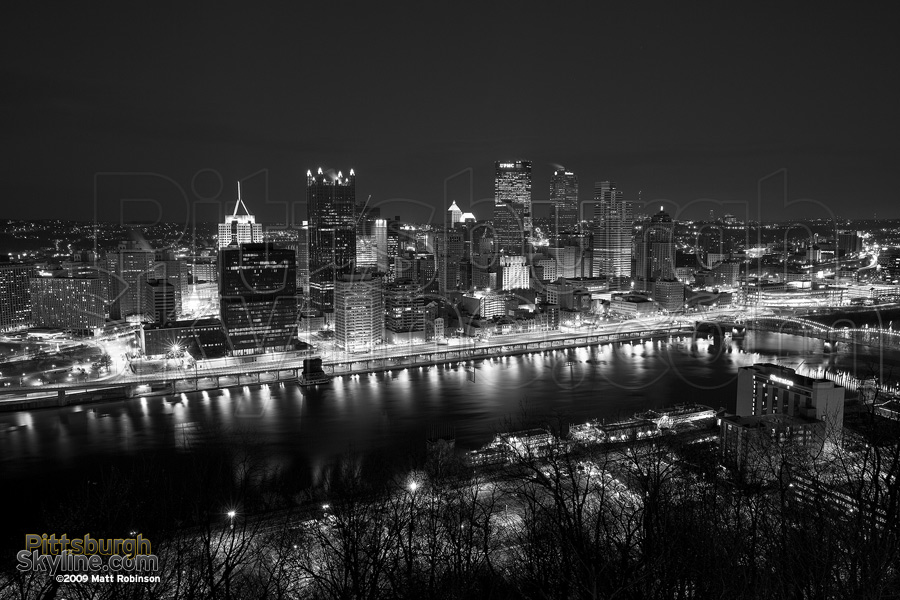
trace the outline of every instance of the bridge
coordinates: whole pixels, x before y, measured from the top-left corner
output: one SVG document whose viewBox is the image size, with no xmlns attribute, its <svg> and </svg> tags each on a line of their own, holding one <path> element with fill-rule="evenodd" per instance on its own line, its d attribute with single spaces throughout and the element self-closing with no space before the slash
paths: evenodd
<svg viewBox="0 0 900 600">
<path fill-rule="evenodd" d="M 749 319 L 741 323 L 722 323 L 723 326 L 744 327 L 750 330 L 769 331 L 822 339 L 829 343 L 833 346 L 839 342 L 872 346 L 881 348 L 900 347 L 900 331 L 896 331 L 890 328 L 877 328 L 850 326 L 829 326 L 803 317 L 789 316 L 763 316 Z"/>
<path fill-rule="evenodd" d="M 171 394 L 246 385 L 297 381 L 302 373 L 302 361 L 310 354 L 300 352 L 286 357 L 212 368 L 198 366 L 192 369 L 178 369 L 142 375 L 122 374 L 107 379 L 75 383 L 51 384 L 35 387 L 0 387 L 0 405 L 10 410 L 36 408 L 135 397 L 150 393 Z M 463 363 L 497 357 L 563 350 L 592 345 L 666 338 L 694 333 L 693 326 L 669 326 L 655 329 L 646 324 L 646 328 L 623 331 L 594 332 L 574 335 L 556 334 L 542 335 L 542 339 L 527 340 L 527 336 L 510 336 L 513 340 L 484 344 L 467 344 L 453 347 L 429 345 L 429 349 L 385 348 L 357 356 L 345 355 L 323 360 L 323 370 L 334 377 L 433 365 Z"/>
</svg>

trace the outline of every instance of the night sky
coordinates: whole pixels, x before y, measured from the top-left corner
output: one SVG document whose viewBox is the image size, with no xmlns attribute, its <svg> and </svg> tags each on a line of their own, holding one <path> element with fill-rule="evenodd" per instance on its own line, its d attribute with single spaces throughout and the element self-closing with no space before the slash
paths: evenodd
<svg viewBox="0 0 900 600">
<path fill-rule="evenodd" d="M 897 68 L 900 51 L 894 18 L 847 4 L 817 3 L 810 12 L 752 3 L 722 3 L 700 9 L 683 3 L 595 6 L 503 2 L 488 6 L 366 4 L 363 9 L 351 5 L 292 3 L 279 9 L 223 7 L 213 3 L 106 5 L 30 3 L 3 18 L 3 143 L 1 217 L 125 220 L 217 220 L 234 197 L 234 180 L 245 179 L 244 199 L 262 222 L 305 219 L 305 173 L 308 168 L 356 169 L 358 195 L 381 207 L 384 215 L 429 221 L 453 199 L 480 218 L 489 218 L 494 160 L 523 158 L 534 162 L 534 202 L 546 200 L 552 166 L 560 163 L 578 174 L 582 200 L 590 200 L 594 180 L 613 179 L 631 201 L 640 197 L 656 211 L 661 203 L 678 218 L 693 218 L 728 212 L 756 217 L 758 180 L 783 168 L 787 174 L 787 199 L 781 174 L 763 184 L 763 218 L 900 216 L 897 175 L 900 164 L 900 104 Z M 814 200 L 785 207 L 785 201 Z"/>
</svg>

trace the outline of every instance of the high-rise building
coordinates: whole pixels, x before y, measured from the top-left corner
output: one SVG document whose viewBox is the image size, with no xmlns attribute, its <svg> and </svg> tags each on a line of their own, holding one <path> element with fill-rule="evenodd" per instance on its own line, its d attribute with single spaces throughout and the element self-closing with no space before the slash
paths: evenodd
<svg viewBox="0 0 900 600">
<path fill-rule="evenodd" d="M 218 225 L 218 248 L 224 248 L 231 244 L 252 243 L 263 243 L 262 225 L 255 222 L 255 217 L 248 210 L 241 197 L 241 187 L 239 181 L 237 185 L 238 195 L 232 215 L 226 216 L 225 222 Z M 244 209 L 245 214 L 238 215 L 240 208 Z"/>
<path fill-rule="evenodd" d="M 532 162 L 520 160 L 511 162 L 495 162 L 494 211 L 495 249 L 513 255 L 524 255 L 526 244 L 532 234 L 532 200 L 531 196 Z"/>
<path fill-rule="evenodd" d="M 334 285 L 340 275 L 353 273 L 356 256 L 355 189 L 355 172 L 351 169 L 348 177 L 344 177 L 341 171 L 336 174 L 331 170 L 324 174 L 321 167 L 314 176 L 311 171 L 307 171 L 307 195 L 309 222 L 310 303 L 314 309 L 324 312 L 334 312 Z"/>
<path fill-rule="evenodd" d="M 371 274 L 357 274 L 344 274 L 335 282 L 334 304 L 335 340 L 338 347 L 350 352 L 368 352 L 383 341 L 385 313 L 381 278 L 373 278 Z"/>
<path fill-rule="evenodd" d="M 450 219 L 449 226 L 454 228 L 457 224 L 462 222 L 462 217 L 463 213 L 454 200 L 448 210 L 449 215 Z"/>
<path fill-rule="evenodd" d="M 500 279 L 501 289 L 505 290 L 530 289 L 530 270 L 527 264 L 524 256 L 500 256 Z"/>
<path fill-rule="evenodd" d="M 635 231 L 634 264 L 633 276 L 638 281 L 646 283 L 653 279 L 675 279 L 675 246 L 674 223 L 671 217 L 661 208 L 659 213 L 654 214 Z"/>
<path fill-rule="evenodd" d="M 144 288 L 148 279 L 154 278 L 154 266 L 155 254 L 154 250 L 133 243 L 121 243 L 116 251 L 107 254 L 107 266 L 109 277 L 109 287 L 110 315 L 113 320 L 132 318 L 142 321 L 152 319 L 151 313 L 146 304 L 146 293 Z"/>
<path fill-rule="evenodd" d="M 298 276 L 298 291 L 307 297 L 310 293 L 309 286 L 309 226 L 308 221 L 303 221 L 298 230 L 297 260 Z"/>
<path fill-rule="evenodd" d="M 551 218 L 552 222 L 552 233 L 557 239 L 561 232 L 573 232 L 577 229 L 579 221 L 578 188 L 578 182 L 577 177 L 574 173 L 563 168 L 555 169 L 550 181 Z"/>
<path fill-rule="evenodd" d="M 145 304 L 153 322 L 164 325 L 169 324 L 177 320 L 177 316 L 176 299 L 177 295 L 176 286 L 165 279 L 149 279 L 144 287 L 144 291 L 146 296 Z"/>
<path fill-rule="evenodd" d="M 408 341 L 413 338 L 424 339 L 426 327 L 426 300 L 419 285 L 415 281 L 403 280 L 388 284 L 384 287 L 385 333 L 388 342 L 394 343 Z"/>
<path fill-rule="evenodd" d="M 622 191 L 617 189 L 615 182 L 603 181 L 595 183 L 594 196 L 594 215 L 593 230 L 594 234 L 593 261 L 593 276 L 606 276 L 610 283 L 610 289 L 618 290 L 626 287 L 631 276 L 633 213 L 632 203 L 624 200 Z"/>
<path fill-rule="evenodd" d="M 219 253 L 220 311 L 221 319 L 228 338 L 230 353 L 234 355 L 253 354 L 271 351 L 285 351 L 293 348 L 296 340 L 298 314 L 296 291 L 296 257 L 294 249 L 278 248 L 271 243 L 234 245 L 221 249 Z"/>
<path fill-rule="evenodd" d="M 36 273 L 35 266 L 15 263 L 0 263 L 0 331 L 12 329 L 29 325 L 31 317 L 30 280 Z"/>
<path fill-rule="evenodd" d="M 173 286 L 175 319 L 179 318 L 183 313 L 183 299 L 189 295 L 188 269 L 185 261 L 175 256 L 174 252 L 167 250 L 156 252 L 154 261 L 153 276 L 166 281 Z"/>
<path fill-rule="evenodd" d="M 92 277 L 34 277 L 29 280 L 30 289 L 32 321 L 35 326 L 63 329 L 79 335 L 89 335 L 103 328 L 108 315 L 108 305 L 104 296 L 101 281 L 96 275 Z"/>
</svg>

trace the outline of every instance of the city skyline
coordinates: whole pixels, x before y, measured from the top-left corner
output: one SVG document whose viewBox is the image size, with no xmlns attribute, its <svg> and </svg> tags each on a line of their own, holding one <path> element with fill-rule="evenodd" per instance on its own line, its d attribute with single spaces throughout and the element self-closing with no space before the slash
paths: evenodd
<svg viewBox="0 0 900 600">
<path fill-rule="evenodd" d="M 638 13 L 628 6 L 551 14 L 519 12 L 516 26 L 493 31 L 504 15 L 497 7 L 451 11 L 440 25 L 429 21 L 408 28 L 391 8 L 339 9 L 346 43 L 328 44 L 325 30 L 289 26 L 310 18 L 299 7 L 280 12 L 255 9 L 249 13 L 195 8 L 173 16 L 164 10 L 116 14 L 129 25 L 123 29 L 75 9 L 40 12 L 20 5 L 19 25 L 4 38 L 8 53 L 7 133 L 0 193 L 18 201 L 6 205 L 5 218 L 34 218 L 47 215 L 70 218 L 91 213 L 96 193 L 101 204 L 128 198 L 158 198 L 165 221 L 185 221 L 182 191 L 201 217 L 217 222 L 221 208 L 200 202 L 229 203 L 232 182 L 266 171 L 269 183 L 244 194 L 262 200 L 256 211 L 262 222 L 290 222 L 294 203 L 302 202 L 303 175 L 310 165 L 351 165 L 361 173 L 359 193 L 391 215 L 406 204 L 413 221 L 428 221 L 455 200 L 463 206 L 492 197 L 492 163 L 500 156 L 533 161 L 535 200 L 546 200 L 553 168 L 561 162 L 586 182 L 611 180 L 654 205 L 665 199 L 674 217 L 697 218 L 718 203 L 755 203 L 761 178 L 767 219 L 790 218 L 826 207 L 836 214 L 890 215 L 898 200 L 891 172 L 898 159 L 898 119 L 888 73 L 898 46 L 884 19 L 862 18 L 840 11 L 747 7 L 738 20 L 726 12 L 667 9 Z M 106 186 L 109 173 L 149 173 L 166 179 L 158 186 L 139 181 L 123 186 Z M 128 210 L 136 219 L 157 218 L 156 213 L 133 202 Z M 781 197 L 783 183 L 768 177 L 784 168 L 788 177 L 788 198 Z M 616 22 L 597 40 L 591 22 Z M 313 72 L 334 71 L 330 85 L 317 83 Z M 548 82 L 567 81 L 566 94 Z M 784 206 L 803 197 L 814 202 Z"/>
</svg>

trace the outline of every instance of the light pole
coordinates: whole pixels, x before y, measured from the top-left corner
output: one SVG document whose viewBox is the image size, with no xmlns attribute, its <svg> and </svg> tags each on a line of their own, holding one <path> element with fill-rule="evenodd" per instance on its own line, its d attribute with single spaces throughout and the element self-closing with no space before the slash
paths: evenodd
<svg viewBox="0 0 900 600">
<path fill-rule="evenodd" d="M 227 516 L 229 517 L 229 521 L 230 529 L 232 532 L 234 529 L 234 520 L 236 516 L 236 511 L 232 509 L 227 512 Z"/>
</svg>

